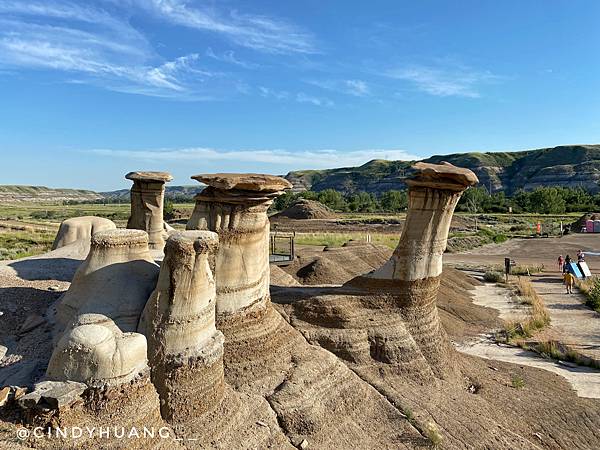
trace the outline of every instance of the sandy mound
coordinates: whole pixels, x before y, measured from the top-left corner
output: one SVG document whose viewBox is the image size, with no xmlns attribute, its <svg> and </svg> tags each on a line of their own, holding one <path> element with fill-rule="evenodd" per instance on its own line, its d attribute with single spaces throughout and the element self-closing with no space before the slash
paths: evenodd
<svg viewBox="0 0 600 450">
<path fill-rule="evenodd" d="M 356 276 L 370 271 L 381 266 L 392 255 L 392 250 L 384 246 L 366 243 L 354 243 L 340 248 L 327 248 L 322 252 L 316 253 L 310 250 L 298 250 L 296 261 L 292 264 L 283 269 L 304 284 L 310 285 L 331 284 L 343 284 Z"/>
<path fill-rule="evenodd" d="M 270 267 L 270 284 L 277 286 L 291 286 L 301 284 L 295 278 L 286 272 L 278 266 L 271 264 Z"/>
<path fill-rule="evenodd" d="M 274 215 L 273 217 L 283 217 L 293 219 L 335 219 L 337 216 L 330 208 L 317 201 L 305 199 L 300 199 L 290 207 Z"/>
</svg>

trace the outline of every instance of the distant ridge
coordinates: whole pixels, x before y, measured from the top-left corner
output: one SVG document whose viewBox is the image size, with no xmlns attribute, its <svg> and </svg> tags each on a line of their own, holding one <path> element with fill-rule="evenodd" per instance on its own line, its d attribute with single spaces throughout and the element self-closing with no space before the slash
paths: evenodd
<svg viewBox="0 0 600 450">
<path fill-rule="evenodd" d="M 493 192 L 503 191 L 510 195 L 519 189 L 530 190 L 542 186 L 581 187 L 592 192 L 600 192 L 600 145 L 568 145 L 549 148 L 515 152 L 475 152 L 433 156 L 424 160 L 425 162 L 436 163 L 447 161 L 455 165 L 468 168 L 474 171 L 480 180 L 480 184 Z M 310 189 L 316 191 L 332 188 L 346 193 L 364 191 L 377 194 L 392 189 L 405 189 L 404 178 L 412 173 L 410 168 L 415 161 L 398 161 L 372 160 L 362 166 L 321 170 L 306 170 L 289 172 L 285 177 L 292 183 L 296 192 Z"/>
<path fill-rule="evenodd" d="M 180 200 L 178 201 L 187 200 L 192 201 L 196 194 L 203 190 L 204 186 L 202 185 L 178 186 L 173 186 L 167 185 L 165 191 L 165 198 L 173 200 Z M 130 195 L 130 189 L 122 189 L 118 190 L 98 193 L 105 199 L 129 201 Z"/>
<path fill-rule="evenodd" d="M 0 185 L 0 203 L 35 202 L 81 201 L 93 201 L 103 198 L 100 194 L 90 190 L 69 189 L 55 188 L 50 188 L 43 186 L 2 185 Z"/>
</svg>

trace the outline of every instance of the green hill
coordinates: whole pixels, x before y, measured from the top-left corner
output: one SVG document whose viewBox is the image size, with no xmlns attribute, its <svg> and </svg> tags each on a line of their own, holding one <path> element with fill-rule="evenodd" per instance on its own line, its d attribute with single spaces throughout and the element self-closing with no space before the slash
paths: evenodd
<svg viewBox="0 0 600 450">
<path fill-rule="evenodd" d="M 510 194 L 519 189 L 531 190 L 541 186 L 582 187 L 593 192 L 600 192 L 600 145 L 571 145 L 551 148 L 514 152 L 459 153 L 433 156 L 423 161 L 437 164 L 444 161 L 473 170 L 479 178 L 481 184 L 493 192 L 504 191 Z M 319 191 L 330 188 L 345 192 L 365 191 L 375 193 L 380 193 L 392 189 L 405 189 L 403 179 L 411 173 L 411 167 L 414 161 L 395 161 L 373 160 L 361 166 L 334 169 L 294 171 L 285 176 L 294 186 L 295 192 L 308 189 Z"/>
</svg>

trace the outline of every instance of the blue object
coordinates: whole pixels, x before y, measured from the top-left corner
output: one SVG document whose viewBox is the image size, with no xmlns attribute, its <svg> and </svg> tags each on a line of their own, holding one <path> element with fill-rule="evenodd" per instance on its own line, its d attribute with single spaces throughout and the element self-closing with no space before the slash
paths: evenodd
<svg viewBox="0 0 600 450">
<path fill-rule="evenodd" d="M 567 265 L 567 270 L 571 273 L 577 278 L 583 278 L 583 276 L 578 266 L 577 267 L 577 263 L 572 262 Z"/>
</svg>

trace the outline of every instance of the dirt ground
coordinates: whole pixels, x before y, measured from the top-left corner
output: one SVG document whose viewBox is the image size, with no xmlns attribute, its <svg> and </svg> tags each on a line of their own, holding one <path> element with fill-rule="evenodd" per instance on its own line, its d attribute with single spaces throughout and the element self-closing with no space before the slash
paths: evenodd
<svg viewBox="0 0 600 450">
<path fill-rule="evenodd" d="M 570 234 L 563 237 L 512 239 L 501 244 L 489 244 L 470 251 L 444 255 L 444 263 L 471 266 L 484 266 L 494 264 L 503 266 L 505 256 L 514 259 L 518 265 L 535 265 L 544 264 L 545 271 L 558 272 L 557 259 L 559 255 L 570 255 L 574 260 L 579 249 L 586 251 L 586 261 L 592 272 L 600 272 L 600 255 L 593 255 L 588 252 L 595 252 L 600 253 L 600 234 L 591 234 L 580 233 L 576 234 Z"/>
<path fill-rule="evenodd" d="M 460 378 L 425 378 L 410 372 L 410 367 L 399 367 L 381 360 L 374 354 L 361 361 L 347 359 L 343 353 L 335 353 L 311 337 L 301 313 L 311 310 L 310 297 L 323 289 L 332 289 L 358 275 L 380 266 L 389 256 L 391 250 L 371 245 L 352 245 L 334 251 L 300 250 L 298 263 L 287 267 L 275 267 L 271 295 L 277 311 L 270 315 L 275 333 L 270 335 L 260 324 L 241 324 L 249 336 L 240 346 L 244 353 L 237 356 L 253 361 L 244 367 L 235 362 L 226 363 L 226 376 L 237 402 L 246 402 L 230 411 L 200 435 L 223 436 L 223 443 L 229 448 L 299 448 L 305 439 L 310 449 L 363 448 L 367 449 L 430 448 L 439 439 L 443 448 L 488 448 L 492 449 L 535 448 L 600 448 L 600 401 L 579 397 L 566 380 L 555 373 L 522 365 L 490 360 L 454 352 L 452 356 Z M 43 315 L 67 287 L 77 262 L 64 255 L 53 259 L 19 261 L 14 268 L 4 266 L 0 279 L 0 343 L 10 348 L 2 360 L 1 379 L 13 365 L 36 361 L 36 369 L 28 375 L 34 379 L 44 373 L 44 360 L 49 352 L 48 326 L 45 321 L 31 330 L 19 332 L 24 321 L 31 313 Z M 472 296 L 479 282 L 448 266 L 443 275 L 437 301 L 442 325 L 453 342 L 464 342 L 500 325 L 498 311 L 473 303 Z M 377 321 L 391 320 L 383 315 L 370 316 L 342 298 L 333 296 L 334 304 L 326 298 L 311 306 L 328 308 L 363 329 L 378 328 Z M 329 342 L 352 350 L 355 341 L 352 332 L 345 335 L 344 323 L 322 323 L 318 328 L 319 336 L 330 336 Z M 0 440 L 14 441 L 15 417 L 0 411 Z M 268 427 L 248 421 L 248 411 L 268 415 L 269 419 L 258 419 Z M 396 340 L 395 327 L 387 328 L 389 337 Z M 296 308 L 299 302 L 308 302 L 308 308 Z M 259 336 L 259 347 L 253 347 L 254 337 Z M 516 378 L 523 380 L 517 388 L 514 382 Z M 210 447 L 221 447 L 214 440 Z"/>
</svg>

